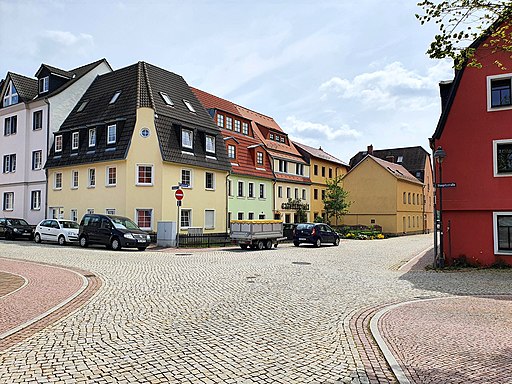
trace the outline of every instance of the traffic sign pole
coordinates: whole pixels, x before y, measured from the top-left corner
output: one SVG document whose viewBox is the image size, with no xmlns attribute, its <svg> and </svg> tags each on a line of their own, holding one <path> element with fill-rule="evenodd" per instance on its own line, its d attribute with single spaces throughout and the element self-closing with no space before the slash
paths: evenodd
<svg viewBox="0 0 512 384">
<path fill-rule="evenodd" d="M 183 190 L 179 189 L 179 185 L 178 188 L 173 187 L 173 191 L 175 189 L 175 197 L 177 201 L 177 225 L 176 244 L 176 248 L 179 248 L 179 242 L 180 222 L 180 207 L 182 203 L 182 198 L 183 200 L 184 196 Z"/>
</svg>

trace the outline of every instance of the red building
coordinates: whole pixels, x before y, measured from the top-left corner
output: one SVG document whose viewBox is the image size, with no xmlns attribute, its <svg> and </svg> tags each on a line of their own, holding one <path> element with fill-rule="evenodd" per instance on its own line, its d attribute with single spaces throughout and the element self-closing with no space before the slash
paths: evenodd
<svg viewBox="0 0 512 384">
<path fill-rule="evenodd" d="M 464 260 L 473 265 L 489 266 L 498 263 L 512 264 L 512 60 L 509 52 L 492 52 L 492 48 L 485 46 L 491 38 L 483 38 L 472 44 L 476 51 L 476 59 L 482 64 L 482 68 L 466 67 L 456 73 L 454 81 L 440 83 L 443 110 L 436 130 L 431 140 L 431 146 L 434 151 L 441 147 L 445 155 L 443 162 L 435 162 L 436 182 L 445 184 L 445 188 L 437 188 L 437 210 L 442 203 L 442 231 L 444 253 L 447 266 L 458 260 Z M 503 63 L 502 69 L 496 65 L 496 61 Z"/>
</svg>

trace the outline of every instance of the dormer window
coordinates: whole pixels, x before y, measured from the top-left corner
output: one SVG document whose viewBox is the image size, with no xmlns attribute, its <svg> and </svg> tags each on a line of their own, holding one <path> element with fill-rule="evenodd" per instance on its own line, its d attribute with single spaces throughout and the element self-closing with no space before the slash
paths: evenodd
<svg viewBox="0 0 512 384">
<path fill-rule="evenodd" d="M 63 143 L 62 139 L 62 135 L 59 135 L 55 137 L 55 152 L 62 152 L 62 145 Z"/>
<path fill-rule="evenodd" d="M 85 108 L 89 102 L 89 100 L 86 100 L 82 102 L 77 110 L 77 112 L 82 112 Z"/>
<path fill-rule="evenodd" d="M 119 97 L 121 93 L 121 91 L 116 91 L 116 92 L 112 97 L 109 103 L 110 104 L 114 104 L 116 102 Z"/>
<path fill-rule="evenodd" d="M 243 122 L 242 125 L 242 133 L 246 135 L 248 135 L 248 123 Z"/>
<path fill-rule="evenodd" d="M 220 114 L 217 114 L 217 126 L 223 128 L 224 126 L 224 116 Z"/>
<path fill-rule="evenodd" d="M 90 130 L 89 128 L 89 135 L 88 146 L 90 147 L 94 147 L 96 144 L 96 130 L 95 128 L 91 128 Z"/>
<path fill-rule="evenodd" d="M 39 93 L 43 93 L 48 92 L 49 88 L 49 76 L 39 79 Z"/>
<path fill-rule="evenodd" d="M 263 153 L 261 152 L 257 152 L 257 164 L 259 165 L 263 165 Z"/>
<path fill-rule="evenodd" d="M 281 143 L 285 143 L 285 137 L 281 137 L 280 139 Z"/>
<path fill-rule="evenodd" d="M 3 106 L 6 107 L 18 103 L 18 94 L 16 89 L 11 81 L 8 86 L 5 94 L 3 100 Z"/>
<path fill-rule="evenodd" d="M 194 113 L 196 112 L 191 103 L 187 100 L 183 99 L 184 104 L 185 104 L 189 111 Z"/>
<path fill-rule="evenodd" d="M 234 131 L 236 132 L 240 132 L 241 128 L 241 124 L 240 121 L 235 119 L 234 127 Z"/>
<path fill-rule="evenodd" d="M 116 126 L 115 124 L 113 125 L 109 125 L 107 129 L 107 145 L 110 144 L 115 144 L 116 142 Z"/>
<path fill-rule="evenodd" d="M 169 95 L 163 92 L 160 92 L 160 94 L 166 105 L 170 106 L 174 106 L 174 104 Z"/>
<path fill-rule="evenodd" d="M 207 135 L 206 138 L 206 152 L 213 153 L 215 153 L 215 137 L 213 136 Z"/>
<path fill-rule="evenodd" d="M 232 118 L 230 117 L 226 117 L 226 128 L 230 130 L 234 129 L 232 127 Z"/>
<path fill-rule="evenodd" d="M 397 163 L 402 163 L 403 161 L 403 156 L 398 156 L 397 159 Z"/>
<path fill-rule="evenodd" d="M 182 132 L 182 147 L 186 148 L 193 149 L 193 133 L 191 130 L 183 129 Z"/>
<path fill-rule="evenodd" d="M 274 139 L 274 136 L 271 132 L 269 135 L 269 139 L 272 140 Z"/>
<path fill-rule="evenodd" d="M 79 132 L 73 132 L 72 135 L 72 148 L 73 150 L 77 150 L 79 147 Z"/>
<path fill-rule="evenodd" d="M 228 158 L 231 159 L 235 159 L 236 157 L 236 147 L 232 145 L 228 145 Z"/>
</svg>

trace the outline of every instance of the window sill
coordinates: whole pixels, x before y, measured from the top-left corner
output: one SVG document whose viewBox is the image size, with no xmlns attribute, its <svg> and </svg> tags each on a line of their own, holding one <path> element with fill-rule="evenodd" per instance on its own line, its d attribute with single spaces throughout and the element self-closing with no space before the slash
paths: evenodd
<svg viewBox="0 0 512 384">
<path fill-rule="evenodd" d="M 155 185 L 152 183 L 136 183 L 136 186 L 143 187 L 151 187 Z"/>
<path fill-rule="evenodd" d="M 206 191 L 214 191 L 217 189 L 213 188 L 205 188 Z"/>
<path fill-rule="evenodd" d="M 117 186 L 116 184 L 109 184 L 104 186 L 107 188 L 113 188 Z"/>
</svg>

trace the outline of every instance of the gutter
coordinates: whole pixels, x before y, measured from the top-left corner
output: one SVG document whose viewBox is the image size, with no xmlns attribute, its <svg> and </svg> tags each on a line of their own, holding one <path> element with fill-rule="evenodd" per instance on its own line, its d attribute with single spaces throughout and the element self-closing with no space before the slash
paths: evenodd
<svg viewBox="0 0 512 384">
<path fill-rule="evenodd" d="M 44 102 L 46 103 L 47 107 L 47 122 L 46 133 L 47 139 L 45 155 L 46 157 L 46 162 L 48 161 L 48 157 L 50 152 L 50 147 L 49 143 L 50 139 L 50 104 L 48 100 L 48 98 L 44 98 Z M 48 217 L 48 192 L 49 188 L 48 186 L 49 182 L 48 175 L 48 170 L 45 166 L 45 177 L 46 181 L 45 186 L 45 198 L 44 207 L 45 211 L 44 214 L 44 218 L 47 219 Z"/>
</svg>

